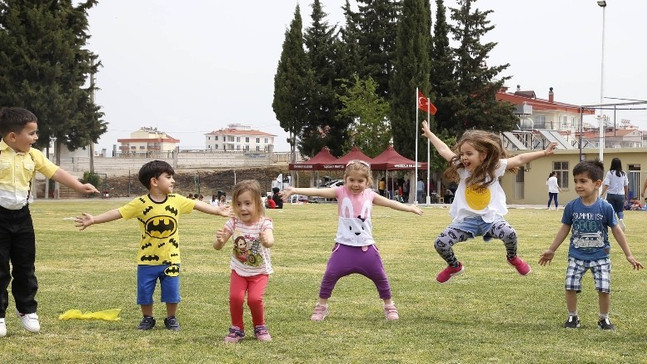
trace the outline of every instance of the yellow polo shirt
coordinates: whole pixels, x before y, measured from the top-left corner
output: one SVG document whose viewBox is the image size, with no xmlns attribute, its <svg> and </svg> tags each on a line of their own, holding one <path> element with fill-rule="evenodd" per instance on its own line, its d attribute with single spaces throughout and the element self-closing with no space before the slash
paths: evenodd
<svg viewBox="0 0 647 364">
<path fill-rule="evenodd" d="M 0 143 L 0 206 L 6 209 L 13 210 L 19 210 L 27 204 L 33 201 L 33 196 L 30 192 L 31 186 L 31 182 L 35 175 L 36 170 L 40 172 L 48 178 L 52 177 L 59 167 L 45 157 L 41 151 L 33 148 L 27 153 L 16 152 L 2 140 Z"/>
</svg>

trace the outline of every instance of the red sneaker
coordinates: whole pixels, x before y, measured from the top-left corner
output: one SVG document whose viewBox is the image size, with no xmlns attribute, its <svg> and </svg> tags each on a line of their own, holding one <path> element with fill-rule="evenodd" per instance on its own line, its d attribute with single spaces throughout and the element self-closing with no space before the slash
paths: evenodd
<svg viewBox="0 0 647 364">
<path fill-rule="evenodd" d="M 515 267 L 517 271 L 520 275 L 524 276 L 530 273 L 531 271 L 531 267 L 527 263 L 517 256 L 513 257 L 515 258 L 509 259 L 507 260 L 509 264 Z"/>
<path fill-rule="evenodd" d="M 458 275 L 460 275 L 464 270 L 463 264 L 459 262 L 459 266 L 455 267 L 449 266 L 443 270 L 437 275 L 436 280 L 440 283 L 445 283 L 450 280 L 453 276 Z"/>
</svg>

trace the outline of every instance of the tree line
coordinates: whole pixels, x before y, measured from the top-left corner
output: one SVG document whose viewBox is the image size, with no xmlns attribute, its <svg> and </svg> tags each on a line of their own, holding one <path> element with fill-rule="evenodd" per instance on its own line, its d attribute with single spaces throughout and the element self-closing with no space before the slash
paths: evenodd
<svg viewBox="0 0 647 364">
<path fill-rule="evenodd" d="M 88 29 L 87 11 L 97 4 L 97 0 L 75 1 L 75 7 L 70 0 L 0 0 L 0 106 L 20 106 L 29 109 L 38 117 L 39 137 L 37 147 L 48 148 L 51 140 L 55 140 L 56 162 L 60 164 L 60 152 L 62 145 L 72 150 L 95 143 L 107 129 L 107 123 L 102 120 L 103 114 L 93 100 L 94 84 L 91 79 L 101 65 L 96 54 L 85 48 L 89 38 Z"/>
<path fill-rule="evenodd" d="M 356 0 L 356 10 L 346 1 L 342 9 L 345 22 L 342 26 L 330 25 L 320 0 L 314 0 L 311 6 L 311 25 L 304 30 L 300 6 L 296 6 L 294 17 L 286 31 L 274 81 L 273 109 L 282 128 L 289 133 L 289 142 L 294 153 L 297 149 L 302 155 L 312 156 L 326 145 L 334 155 L 341 156 L 356 145 L 373 158 L 391 142 L 403 156 L 415 159 L 415 139 L 419 137 L 418 160 L 426 160 L 427 145 L 416 126 L 416 88 L 420 89 L 439 110 L 429 121 L 430 126 L 440 137 L 450 142 L 467 130 L 474 128 L 497 132 L 513 130 L 517 119 L 513 113 L 513 105 L 496 101 L 495 95 L 509 77 L 500 76 L 509 65 L 491 65 L 487 63 L 490 51 L 496 46 L 496 42 L 484 42 L 483 37 L 494 27 L 487 18 L 492 10 L 480 10 L 475 6 L 476 0 L 458 0 L 456 8 L 446 8 L 443 0 L 436 0 L 433 12 L 429 0 Z"/>
</svg>

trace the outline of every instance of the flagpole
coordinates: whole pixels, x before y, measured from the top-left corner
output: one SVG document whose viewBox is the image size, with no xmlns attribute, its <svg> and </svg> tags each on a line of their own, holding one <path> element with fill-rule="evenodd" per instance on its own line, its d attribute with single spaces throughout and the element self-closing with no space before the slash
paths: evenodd
<svg viewBox="0 0 647 364">
<path fill-rule="evenodd" d="M 430 181 L 430 141 L 427 137 L 428 144 L 427 151 L 427 164 L 428 162 L 427 171 L 427 183 L 426 200 L 426 204 L 429 205 L 431 204 L 431 198 L 429 193 Z M 430 107 L 427 108 L 428 114 L 427 123 L 430 124 Z M 427 98 L 428 103 L 426 104 L 431 105 L 430 98 Z"/>
<path fill-rule="evenodd" d="M 418 87 L 416 87 L 415 97 L 416 99 L 415 107 L 416 111 L 416 126 L 414 135 L 415 137 L 415 176 L 414 181 L 416 188 L 416 195 L 415 193 L 416 198 L 414 200 L 415 204 L 416 204 L 420 203 L 417 200 L 417 191 L 418 169 L 418 135 L 419 131 L 418 122 L 419 97 L 418 91 L 419 93 Z"/>
</svg>

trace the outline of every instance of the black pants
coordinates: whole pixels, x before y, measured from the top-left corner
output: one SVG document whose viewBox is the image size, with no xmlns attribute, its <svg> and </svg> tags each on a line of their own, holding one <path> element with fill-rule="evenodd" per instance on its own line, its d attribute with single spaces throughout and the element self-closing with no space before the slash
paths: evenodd
<svg viewBox="0 0 647 364">
<path fill-rule="evenodd" d="M 35 271 L 35 234 L 29 208 L 26 206 L 20 210 L 8 210 L 0 207 L 0 319 L 5 317 L 8 304 L 8 287 L 13 275 L 12 292 L 17 310 L 22 313 L 34 313 L 37 309 L 37 303 L 35 298 L 38 287 Z"/>
</svg>

